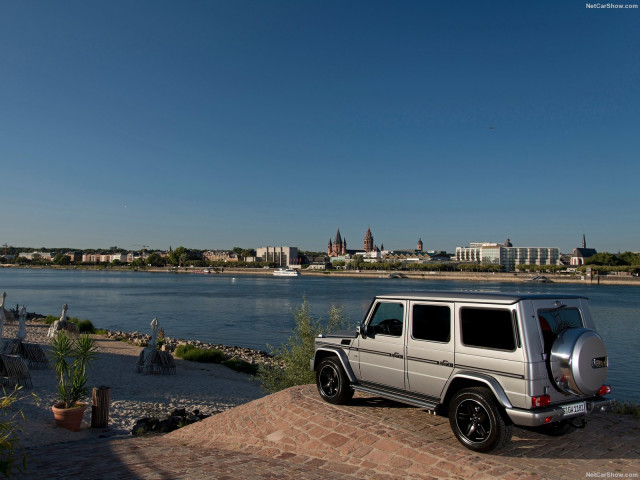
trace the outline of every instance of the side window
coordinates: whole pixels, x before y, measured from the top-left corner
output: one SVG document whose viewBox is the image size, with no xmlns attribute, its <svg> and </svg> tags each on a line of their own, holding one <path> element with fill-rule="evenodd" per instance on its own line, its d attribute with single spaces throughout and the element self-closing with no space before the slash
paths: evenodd
<svg viewBox="0 0 640 480">
<path fill-rule="evenodd" d="M 553 343 L 561 331 L 570 328 L 581 328 L 583 325 L 579 310 L 575 308 L 555 308 L 557 309 L 538 310 L 538 317 L 544 343 L 544 351 L 548 354 L 550 353 Z"/>
<path fill-rule="evenodd" d="M 404 308 L 403 304 L 397 303 L 385 303 L 383 302 L 378 304 L 367 329 L 374 334 L 379 334 L 400 337 L 402 334 L 403 328 Z"/>
<path fill-rule="evenodd" d="M 512 351 L 516 349 L 516 342 L 514 334 L 514 326 L 510 310 L 502 309 L 468 308 L 464 307 L 460 309 L 461 325 L 461 331 L 462 343 L 469 346 Z"/>
<path fill-rule="evenodd" d="M 412 336 L 414 339 L 440 342 L 449 342 L 451 337 L 451 314 L 449 306 L 429 305 L 414 305 L 412 311 Z"/>
</svg>

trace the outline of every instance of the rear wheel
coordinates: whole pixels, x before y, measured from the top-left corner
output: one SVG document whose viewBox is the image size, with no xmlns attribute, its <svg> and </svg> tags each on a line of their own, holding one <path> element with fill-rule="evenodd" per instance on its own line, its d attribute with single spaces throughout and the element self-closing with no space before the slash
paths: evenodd
<svg viewBox="0 0 640 480">
<path fill-rule="evenodd" d="M 316 380 L 318 391 L 323 399 L 328 402 L 334 404 L 342 404 L 347 403 L 353 396 L 355 392 L 351 389 L 349 381 L 343 368 L 339 361 L 336 357 L 327 357 L 320 362 L 316 370 Z"/>
<path fill-rule="evenodd" d="M 486 452 L 504 447 L 511 440 L 513 425 L 505 420 L 490 390 L 483 387 L 475 387 L 461 390 L 454 396 L 449 407 L 449 418 L 451 427 L 455 435 L 462 444 L 473 451 Z"/>
</svg>

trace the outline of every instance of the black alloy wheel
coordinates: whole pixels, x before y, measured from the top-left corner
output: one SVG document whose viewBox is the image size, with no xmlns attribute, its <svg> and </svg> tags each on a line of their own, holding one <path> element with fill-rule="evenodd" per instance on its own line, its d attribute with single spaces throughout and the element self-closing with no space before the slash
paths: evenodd
<svg viewBox="0 0 640 480">
<path fill-rule="evenodd" d="M 511 440 L 513 425 L 504 419 L 490 390 L 483 387 L 475 387 L 462 390 L 455 395 L 450 405 L 449 416 L 451 428 L 460 442 L 469 449 L 479 452 L 486 452 L 504 447 Z"/>
<path fill-rule="evenodd" d="M 316 370 L 316 381 L 318 390 L 322 398 L 326 401 L 333 404 L 343 404 L 348 402 L 353 396 L 354 392 L 351 388 L 347 377 L 342 366 L 336 357 L 327 357 L 321 361 Z"/>
</svg>

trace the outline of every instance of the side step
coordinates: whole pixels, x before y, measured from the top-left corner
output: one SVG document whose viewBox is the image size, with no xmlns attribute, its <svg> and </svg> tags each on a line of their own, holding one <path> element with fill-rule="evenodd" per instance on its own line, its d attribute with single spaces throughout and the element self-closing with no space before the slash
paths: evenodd
<svg viewBox="0 0 640 480">
<path fill-rule="evenodd" d="M 360 384 L 350 385 L 354 390 L 380 396 L 387 399 L 426 409 L 433 413 L 438 405 L 439 404 L 416 396 L 401 394 L 384 389 L 371 387 Z"/>
</svg>

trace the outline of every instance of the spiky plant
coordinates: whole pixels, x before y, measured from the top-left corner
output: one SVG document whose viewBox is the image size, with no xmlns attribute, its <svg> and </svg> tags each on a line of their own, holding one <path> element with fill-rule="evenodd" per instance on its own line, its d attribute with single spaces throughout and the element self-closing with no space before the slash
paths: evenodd
<svg viewBox="0 0 640 480">
<path fill-rule="evenodd" d="M 87 369 L 95 359 L 97 355 L 96 341 L 87 334 L 82 334 L 76 339 L 72 338 L 66 331 L 60 331 L 51 341 L 51 358 L 58 381 L 57 388 L 60 402 L 64 404 L 64 408 L 73 408 L 81 400 L 88 396 L 90 388 L 86 386 L 88 379 Z"/>
</svg>

